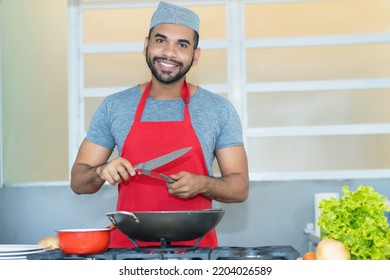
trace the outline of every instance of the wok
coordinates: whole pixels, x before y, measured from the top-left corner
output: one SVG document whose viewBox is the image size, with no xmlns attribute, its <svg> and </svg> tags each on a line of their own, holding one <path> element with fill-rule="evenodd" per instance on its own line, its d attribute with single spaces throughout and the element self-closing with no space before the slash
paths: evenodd
<svg viewBox="0 0 390 280">
<path fill-rule="evenodd" d="M 220 221 L 224 215 L 225 211 L 221 209 L 208 209 L 204 210 L 182 211 L 157 211 L 137 212 L 115 211 L 106 214 L 113 224 L 123 233 L 133 240 L 149 242 L 159 242 L 163 240 L 166 242 L 181 241 L 187 241 L 203 237 L 208 232 L 214 228 Z"/>
</svg>

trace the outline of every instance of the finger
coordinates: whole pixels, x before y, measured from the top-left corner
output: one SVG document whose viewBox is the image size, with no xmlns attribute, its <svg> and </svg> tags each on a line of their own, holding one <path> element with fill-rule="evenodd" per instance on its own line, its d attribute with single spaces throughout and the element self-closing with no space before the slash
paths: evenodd
<svg viewBox="0 0 390 280">
<path fill-rule="evenodd" d="M 112 161 L 113 165 L 112 166 L 113 171 L 118 172 L 121 176 L 124 179 L 129 178 L 128 175 L 134 176 L 136 173 L 133 167 L 129 161 L 126 159 L 121 157 Z"/>
<path fill-rule="evenodd" d="M 117 183 L 117 182 L 114 178 L 110 177 L 111 178 L 107 178 L 106 181 L 111 185 L 116 185 Z"/>
<path fill-rule="evenodd" d="M 102 179 L 106 181 L 110 184 L 112 185 L 116 185 L 116 184 L 121 182 L 121 178 L 120 174 L 113 169 L 109 169 L 107 168 L 103 170 L 101 175 Z"/>
<path fill-rule="evenodd" d="M 168 192 L 172 195 L 174 195 L 180 198 L 186 199 L 191 197 L 193 196 L 189 193 L 176 190 L 169 190 Z"/>
<path fill-rule="evenodd" d="M 176 184 L 172 183 L 167 185 L 169 193 L 177 196 L 181 195 L 187 192 L 186 189 L 186 187 L 181 185 L 180 183 Z"/>
<path fill-rule="evenodd" d="M 134 176 L 136 175 L 136 171 L 132 165 L 131 166 L 130 162 L 126 161 L 123 166 L 124 170 L 123 172 L 124 172 L 130 175 L 130 176 Z"/>
<path fill-rule="evenodd" d="M 122 180 L 119 174 L 118 174 L 111 176 L 112 175 L 108 176 L 107 177 L 107 182 L 111 184 L 111 185 L 115 185 L 121 183 Z"/>
<path fill-rule="evenodd" d="M 127 181 L 129 178 L 129 173 L 125 167 L 122 167 L 118 168 L 118 174 L 123 180 Z M 118 179 L 116 178 L 115 178 L 116 180 Z"/>
<path fill-rule="evenodd" d="M 128 168 L 128 172 L 131 176 L 135 176 L 137 174 L 135 169 L 132 167 L 129 169 Z"/>
<path fill-rule="evenodd" d="M 182 176 L 182 174 L 180 173 L 175 173 L 177 174 L 173 174 L 169 176 L 171 178 L 175 180 L 176 181 L 178 181 Z"/>
</svg>

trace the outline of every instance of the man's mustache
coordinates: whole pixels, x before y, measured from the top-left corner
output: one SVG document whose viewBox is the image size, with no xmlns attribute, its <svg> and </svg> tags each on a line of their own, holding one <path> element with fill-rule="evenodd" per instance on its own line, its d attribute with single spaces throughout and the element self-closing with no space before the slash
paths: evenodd
<svg viewBox="0 0 390 280">
<path fill-rule="evenodd" d="M 154 57 L 153 59 L 153 63 L 154 63 L 158 60 L 163 61 L 172 62 L 182 67 L 183 65 L 184 64 L 180 62 L 173 59 L 170 59 L 166 57 Z"/>
</svg>

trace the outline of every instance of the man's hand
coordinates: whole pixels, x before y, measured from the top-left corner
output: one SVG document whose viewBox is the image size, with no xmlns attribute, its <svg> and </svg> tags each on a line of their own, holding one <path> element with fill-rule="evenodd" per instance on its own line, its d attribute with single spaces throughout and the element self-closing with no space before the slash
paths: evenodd
<svg viewBox="0 0 390 280">
<path fill-rule="evenodd" d="M 132 176 L 137 175 L 133 167 L 128 160 L 121 157 L 118 158 L 114 159 L 107 163 L 97 167 L 96 170 L 97 173 L 101 179 L 108 182 L 109 184 L 114 185 L 122 183 L 123 180 L 126 181 Z"/>
<path fill-rule="evenodd" d="M 181 198 L 190 198 L 195 196 L 204 192 L 206 183 L 207 177 L 193 174 L 188 172 L 183 171 L 176 174 L 169 176 L 176 181 L 175 182 L 167 184 L 169 194 L 175 195 Z"/>
<path fill-rule="evenodd" d="M 188 172 L 179 172 L 169 176 L 177 182 L 167 184 L 170 193 L 181 198 L 190 198 L 200 194 L 220 202 L 242 202 L 247 199 L 249 190 L 249 181 L 247 159 L 245 150 L 243 146 L 237 146 L 235 147 L 230 147 L 217 150 L 216 155 L 221 173 L 221 178 L 215 178 L 207 176 L 193 174 Z"/>
<path fill-rule="evenodd" d="M 112 162 L 107 163 L 113 151 L 111 150 L 86 140 L 84 140 L 81 145 L 74 164 L 71 171 L 71 187 L 74 192 L 78 194 L 89 194 L 96 193 L 103 185 L 107 181 L 111 184 L 115 184 L 116 180 L 121 180 L 116 177 L 122 174 L 125 176 L 129 176 L 123 174 L 124 170 L 130 166 L 130 170 L 132 168 L 130 163 L 124 163 L 121 159 L 110 161 Z"/>
</svg>

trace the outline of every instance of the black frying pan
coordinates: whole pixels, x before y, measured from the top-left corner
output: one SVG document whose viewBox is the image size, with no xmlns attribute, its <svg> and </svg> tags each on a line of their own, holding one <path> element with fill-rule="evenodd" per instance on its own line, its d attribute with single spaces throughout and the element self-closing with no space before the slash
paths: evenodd
<svg viewBox="0 0 390 280">
<path fill-rule="evenodd" d="M 131 239 L 136 240 L 150 242 L 159 242 L 164 239 L 167 242 L 192 240 L 203 237 L 206 233 L 213 229 L 220 221 L 224 215 L 225 211 L 221 209 L 209 209 L 205 210 L 183 211 L 162 211 L 140 212 L 129 212 L 121 211 L 111 212 L 106 214 L 112 223 L 123 233 Z"/>
</svg>

